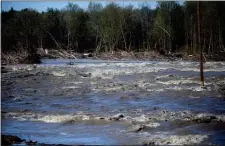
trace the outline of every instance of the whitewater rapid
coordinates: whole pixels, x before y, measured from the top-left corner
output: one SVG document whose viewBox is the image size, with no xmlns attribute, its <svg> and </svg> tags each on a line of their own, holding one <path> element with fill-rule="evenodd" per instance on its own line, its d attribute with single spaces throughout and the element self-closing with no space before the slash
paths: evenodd
<svg viewBox="0 0 225 146">
<path fill-rule="evenodd" d="M 92 60 L 43 60 L 43 64 L 33 65 L 24 64 L 3 66 L 2 71 L 2 133 L 14 135 L 27 139 L 28 135 L 33 139 L 41 143 L 56 144 L 149 144 L 163 145 L 168 144 L 174 145 L 203 144 L 225 144 L 224 136 L 225 126 L 225 103 L 224 99 L 225 71 L 225 62 L 206 62 L 204 65 L 205 88 L 200 88 L 199 75 L 199 62 L 183 61 L 166 62 L 164 61 L 114 61 Z"/>
</svg>

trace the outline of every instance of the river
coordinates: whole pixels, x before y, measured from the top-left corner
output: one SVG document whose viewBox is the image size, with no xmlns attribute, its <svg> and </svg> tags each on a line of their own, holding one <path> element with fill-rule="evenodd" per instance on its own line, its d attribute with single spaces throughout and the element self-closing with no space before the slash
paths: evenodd
<svg viewBox="0 0 225 146">
<path fill-rule="evenodd" d="M 188 61 L 176 61 L 172 62 L 160 61 L 134 61 L 130 60 L 118 61 L 90 60 L 81 59 L 73 60 L 59 59 L 55 60 L 47 59 L 41 61 L 44 63 L 37 65 L 30 65 L 24 64 L 4 66 L 4 70 L 1 77 L 2 81 L 2 106 L 2 134 L 15 135 L 25 139 L 30 139 L 47 144 L 81 144 L 88 145 L 93 144 L 102 145 L 127 144 L 125 145 L 138 144 L 154 144 L 159 145 L 172 144 L 176 145 L 191 144 L 212 144 L 225 145 L 225 98 L 223 93 L 221 92 L 220 87 L 225 85 L 225 62 L 208 62 L 204 64 L 205 88 L 200 88 L 199 77 L 199 63 Z"/>
</svg>

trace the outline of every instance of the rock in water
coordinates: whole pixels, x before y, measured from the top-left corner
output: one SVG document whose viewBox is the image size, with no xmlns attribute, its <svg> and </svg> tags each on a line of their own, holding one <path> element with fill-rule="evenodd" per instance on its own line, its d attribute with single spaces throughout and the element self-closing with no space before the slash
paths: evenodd
<svg viewBox="0 0 225 146">
<path fill-rule="evenodd" d="M 116 115 L 112 117 L 109 118 L 109 120 L 113 120 L 117 121 L 121 119 L 122 118 L 124 118 L 124 115 L 123 114 L 120 114 Z"/>
<path fill-rule="evenodd" d="M 2 135 L 2 145 L 13 145 L 11 144 L 19 143 L 24 141 L 26 140 L 23 140 L 16 136 L 8 135 Z"/>
<path fill-rule="evenodd" d="M 130 132 L 139 132 L 146 128 L 145 125 L 137 125 L 133 127 L 132 128 Z"/>
<path fill-rule="evenodd" d="M 69 62 L 69 63 L 66 64 L 68 65 L 74 65 L 74 63 L 73 62 Z"/>
</svg>

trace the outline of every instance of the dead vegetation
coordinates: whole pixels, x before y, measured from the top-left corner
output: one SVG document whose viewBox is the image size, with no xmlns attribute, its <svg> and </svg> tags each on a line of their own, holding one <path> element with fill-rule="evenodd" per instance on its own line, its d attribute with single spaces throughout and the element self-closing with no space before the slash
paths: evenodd
<svg viewBox="0 0 225 146">
<path fill-rule="evenodd" d="M 74 51 L 70 50 L 67 51 L 65 50 L 60 49 L 58 50 L 51 49 L 49 50 L 41 48 L 38 48 L 37 50 L 37 54 L 39 54 L 42 58 L 53 59 L 61 58 L 68 59 L 77 59 L 76 54 Z"/>
<path fill-rule="evenodd" d="M 198 61 L 199 59 L 199 55 L 192 55 L 185 53 L 171 53 L 169 54 L 156 51 L 141 52 L 137 52 L 131 51 L 132 52 L 122 51 L 120 50 L 116 52 L 109 52 L 105 53 L 105 52 L 99 54 L 91 53 L 87 53 L 90 54 L 86 57 L 84 57 L 84 53 L 77 53 L 72 50 L 68 50 L 68 51 L 60 49 L 58 50 L 53 49 L 49 49 L 37 48 L 35 52 L 32 54 L 25 50 L 26 49 L 21 49 L 16 51 L 10 52 L 2 52 L 2 64 L 16 64 L 23 63 L 27 64 L 40 63 L 41 58 L 42 59 L 76 59 L 89 58 L 93 59 L 112 60 L 120 60 L 124 59 L 133 60 L 167 60 L 171 61 L 182 60 L 187 60 Z M 204 55 L 204 60 L 205 62 L 210 61 L 221 61 L 225 60 L 225 54 L 223 55 Z"/>
<path fill-rule="evenodd" d="M 29 53 L 27 51 L 23 50 L 23 51 L 18 50 L 16 51 L 3 53 L 2 51 L 1 58 L 2 58 L 1 60 L 2 64 L 16 64 L 22 62 L 23 62 L 24 59 L 28 57 Z"/>
</svg>

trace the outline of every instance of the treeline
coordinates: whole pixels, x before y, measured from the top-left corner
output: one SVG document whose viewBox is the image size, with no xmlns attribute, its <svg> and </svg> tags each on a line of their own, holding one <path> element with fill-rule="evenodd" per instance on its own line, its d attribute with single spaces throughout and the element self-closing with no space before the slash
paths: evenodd
<svg viewBox="0 0 225 146">
<path fill-rule="evenodd" d="M 151 9 L 149 5 L 145 4 L 138 8 L 131 6 L 122 7 L 116 4 L 112 3 L 104 7 L 100 4 L 90 2 L 87 10 L 83 10 L 77 4 L 69 3 L 63 10 L 48 8 L 46 12 L 40 13 L 32 9 L 24 9 L 20 11 L 16 11 L 12 9 L 6 12 L 2 11 L 2 51 L 4 52 L 21 49 L 25 49 L 31 51 L 36 48 L 61 49 L 72 50 L 76 52 L 109 52 L 121 50 L 128 51 L 159 51 L 163 50 L 167 52 L 185 52 L 189 54 L 194 54 L 199 53 L 199 48 L 197 44 L 197 17 L 196 2 L 188 1 L 181 5 L 174 1 L 168 1 L 164 2 L 160 1 L 157 5 L 156 9 Z M 225 51 L 224 45 L 225 41 L 225 2 L 200 2 L 200 26 L 201 46 L 206 54 L 218 54 Z"/>
</svg>

